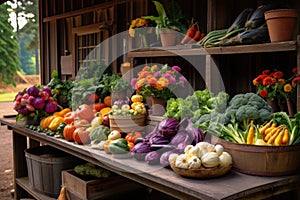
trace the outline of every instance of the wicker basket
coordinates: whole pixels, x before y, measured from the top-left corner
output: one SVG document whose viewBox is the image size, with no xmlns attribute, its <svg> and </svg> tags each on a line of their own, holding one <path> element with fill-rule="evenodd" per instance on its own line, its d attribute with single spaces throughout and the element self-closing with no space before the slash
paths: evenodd
<svg viewBox="0 0 300 200">
<path fill-rule="evenodd" d="M 204 179 L 217 177 L 225 175 L 231 169 L 232 165 L 224 167 L 206 168 L 202 167 L 199 169 L 185 169 L 176 167 L 174 163 L 171 163 L 170 165 L 173 171 L 179 175 L 186 177 L 193 178 Z"/>
<path fill-rule="evenodd" d="M 141 131 L 143 130 L 145 126 L 145 122 L 146 116 L 144 115 L 125 116 L 115 116 L 111 115 L 109 116 L 110 124 L 110 129 L 113 130 L 117 130 L 121 132 L 128 132 L 137 131 Z"/>
</svg>

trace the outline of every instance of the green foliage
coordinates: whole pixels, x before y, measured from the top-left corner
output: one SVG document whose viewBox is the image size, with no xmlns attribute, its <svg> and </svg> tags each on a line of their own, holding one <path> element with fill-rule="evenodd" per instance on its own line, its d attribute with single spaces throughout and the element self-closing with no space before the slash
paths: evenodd
<svg viewBox="0 0 300 200">
<path fill-rule="evenodd" d="M 2 4 L 1 6 L 0 4 L 0 35 L 1 33 L 0 42 L 0 72 L 2 76 L 1 81 L 9 85 L 10 84 L 16 85 L 14 78 L 15 73 L 19 70 L 20 70 L 19 65 L 19 61 L 17 53 L 18 53 L 18 45 L 16 36 L 11 25 L 8 20 L 9 18 L 9 14 L 7 9 L 10 7 L 6 4 Z"/>
</svg>

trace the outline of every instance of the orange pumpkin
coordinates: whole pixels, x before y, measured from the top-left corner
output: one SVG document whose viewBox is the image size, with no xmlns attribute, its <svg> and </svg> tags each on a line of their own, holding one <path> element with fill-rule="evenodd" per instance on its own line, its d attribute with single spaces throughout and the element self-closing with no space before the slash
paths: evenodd
<svg viewBox="0 0 300 200">
<path fill-rule="evenodd" d="M 73 141 L 73 134 L 76 128 L 75 126 L 71 124 L 67 124 L 64 129 L 63 131 L 63 135 L 65 139 L 69 141 Z"/>
<path fill-rule="evenodd" d="M 102 109 L 108 106 L 104 103 L 96 103 L 92 105 L 92 107 L 95 111 L 96 109 L 96 112 L 98 112 Z"/>
<path fill-rule="evenodd" d="M 82 127 L 78 127 L 80 128 L 76 128 L 73 134 L 73 138 L 76 143 L 79 144 L 89 144 L 90 142 L 89 132 L 86 128 Z"/>
<path fill-rule="evenodd" d="M 103 101 L 104 101 L 105 104 L 109 107 L 113 106 L 112 105 L 111 98 L 111 96 L 106 96 Z"/>
<path fill-rule="evenodd" d="M 143 136 L 141 132 L 131 132 L 127 134 L 125 138 L 128 143 L 134 143 L 135 139 Z"/>
<path fill-rule="evenodd" d="M 82 119 L 86 120 L 90 122 L 94 117 L 94 113 L 92 108 L 88 105 L 87 104 L 83 104 L 81 105 L 80 105 L 76 111 L 77 115 L 80 119 Z"/>
<path fill-rule="evenodd" d="M 90 124 L 90 122 L 84 119 L 78 119 L 74 121 L 74 125 L 76 128 L 83 127 L 88 127 Z"/>
<path fill-rule="evenodd" d="M 69 112 L 65 114 L 64 117 L 64 121 L 66 124 L 70 124 L 74 122 L 75 118 L 75 112 Z"/>
</svg>

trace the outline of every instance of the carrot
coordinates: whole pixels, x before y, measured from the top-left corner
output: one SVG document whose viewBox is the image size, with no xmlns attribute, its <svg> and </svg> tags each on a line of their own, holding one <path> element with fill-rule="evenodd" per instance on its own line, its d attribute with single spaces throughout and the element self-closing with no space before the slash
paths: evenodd
<svg viewBox="0 0 300 200">
<path fill-rule="evenodd" d="M 271 132 L 269 132 L 265 135 L 264 139 L 266 142 L 279 130 L 281 129 L 277 127 L 273 127 L 270 131 Z"/>
<path fill-rule="evenodd" d="M 199 41 L 201 38 L 201 31 L 197 30 L 194 36 L 193 37 L 188 43 L 189 44 Z"/>
<path fill-rule="evenodd" d="M 253 126 L 253 121 L 251 121 L 250 127 L 248 131 L 247 138 L 247 144 L 253 144 L 254 143 L 253 140 L 255 132 L 254 125 Z"/>
<path fill-rule="evenodd" d="M 190 26 L 186 33 L 184 37 L 181 41 L 181 44 L 184 44 L 191 40 L 194 36 L 197 30 L 197 28 L 195 24 L 194 24 Z"/>
</svg>

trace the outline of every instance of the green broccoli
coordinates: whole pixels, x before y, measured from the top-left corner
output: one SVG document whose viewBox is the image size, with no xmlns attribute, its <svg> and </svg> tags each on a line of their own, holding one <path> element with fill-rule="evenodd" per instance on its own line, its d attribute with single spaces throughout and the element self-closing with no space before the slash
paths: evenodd
<svg viewBox="0 0 300 200">
<path fill-rule="evenodd" d="M 246 130 L 252 119 L 253 121 L 257 123 L 263 123 L 271 118 L 271 108 L 265 101 L 265 100 L 258 95 L 254 93 L 247 93 L 245 94 L 239 94 L 234 96 L 229 103 L 229 105 L 226 110 L 226 116 L 231 116 L 232 114 L 243 130 Z"/>
</svg>

